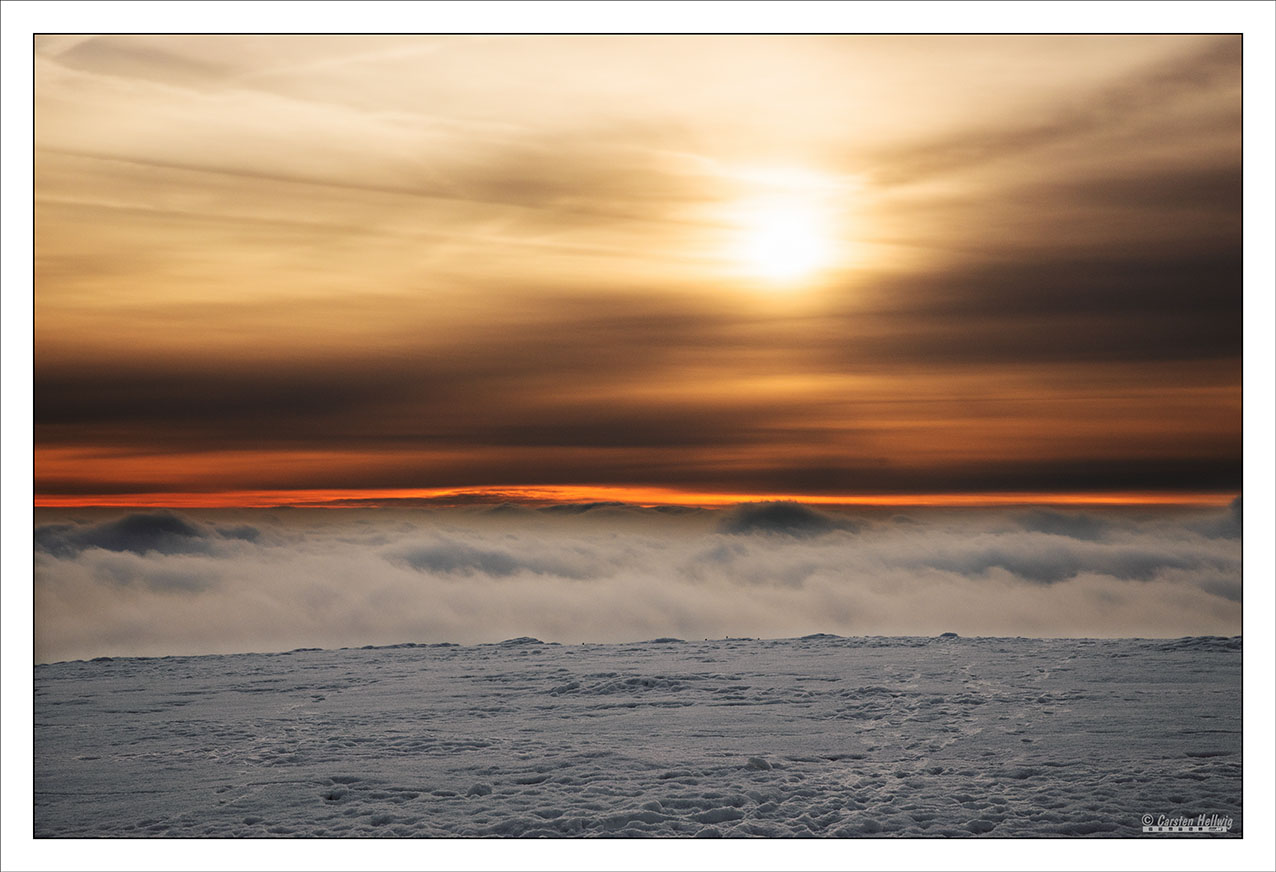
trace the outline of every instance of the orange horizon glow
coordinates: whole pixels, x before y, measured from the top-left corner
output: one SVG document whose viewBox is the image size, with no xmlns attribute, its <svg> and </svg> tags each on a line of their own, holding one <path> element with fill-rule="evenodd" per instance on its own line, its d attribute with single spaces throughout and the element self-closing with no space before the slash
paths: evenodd
<svg viewBox="0 0 1276 872">
<path fill-rule="evenodd" d="M 1235 498 L 1236 492 L 1169 491 L 1163 492 L 1005 492 L 806 495 L 775 493 L 721 493 L 684 491 L 669 487 L 575 486 L 525 486 L 418 489 L 228 491 L 212 493 L 169 492 L 165 493 L 93 495 L 35 495 L 35 508 L 263 508 L 284 506 L 302 508 L 375 508 L 405 500 L 429 500 L 440 507 L 470 505 L 482 500 L 533 504 L 550 503 L 615 502 L 643 506 L 666 505 L 712 509 L 744 503 L 783 501 L 825 506 L 870 507 L 995 507 L 1032 505 L 1063 506 L 1225 506 Z"/>
</svg>

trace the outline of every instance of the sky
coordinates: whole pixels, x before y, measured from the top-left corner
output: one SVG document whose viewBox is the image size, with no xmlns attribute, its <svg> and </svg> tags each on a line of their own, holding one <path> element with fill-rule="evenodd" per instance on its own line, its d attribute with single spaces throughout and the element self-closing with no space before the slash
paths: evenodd
<svg viewBox="0 0 1276 872">
<path fill-rule="evenodd" d="M 35 38 L 35 494 L 37 505 L 211 506 L 604 500 L 701 506 L 772 497 L 819 502 L 1198 502 L 1224 507 L 1242 489 L 1240 36 L 48 36 Z"/>
</svg>

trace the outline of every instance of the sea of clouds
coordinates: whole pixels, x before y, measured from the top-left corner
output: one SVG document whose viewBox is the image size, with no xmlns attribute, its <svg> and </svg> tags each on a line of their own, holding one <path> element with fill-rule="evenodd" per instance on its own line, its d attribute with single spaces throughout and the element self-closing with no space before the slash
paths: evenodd
<svg viewBox="0 0 1276 872">
<path fill-rule="evenodd" d="M 525 636 L 566 643 L 631 641 L 653 638 L 789 637 L 819 632 L 847 635 L 936 635 L 1155 637 L 1241 633 L 1241 500 L 1223 509 L 940 509 L 821 511 L 793 503 L 757 503 L 720 510 L 641 508 L 617 504 L 530 507 L 507 505 L 441 509 L 316 509 L 149 511 L 41 510 L 35 531 L 35 658 L 39 662 L 106 656 L 151 656 L 448 641 L 469 644 Z"/>
</svg>

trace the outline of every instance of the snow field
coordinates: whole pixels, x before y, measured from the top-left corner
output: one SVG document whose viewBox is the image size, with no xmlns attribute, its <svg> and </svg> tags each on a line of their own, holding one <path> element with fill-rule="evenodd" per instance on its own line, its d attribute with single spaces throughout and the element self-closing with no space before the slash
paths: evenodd
<svg viewBox="0 0 1276 872">
<path fill-rule="evenodd" d="M 325 651 L 65 662 L 35 667 L 35 834 L 39 837 L 904 837 L 1140 836 L 1142 815 L 1227 815 L 1241 834 L 1241 639 L 1121 640 L 811 637 L 783 640 L 727 640 L 564 646 L 524 638 L 478 646 L 416 645 Z"/>
</svg>

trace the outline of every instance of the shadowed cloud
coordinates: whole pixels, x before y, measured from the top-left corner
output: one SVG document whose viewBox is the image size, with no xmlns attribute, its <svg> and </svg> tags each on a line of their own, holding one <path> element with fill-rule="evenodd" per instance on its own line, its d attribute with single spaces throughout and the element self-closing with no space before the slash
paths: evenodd
<svg viewBox="0 0 1276 872">
<path fill-rule="evenodd" d="M 1089 541 L 1103 540 L 1109 526 L 1101 519 L 1082 514 L 1072 514 L 1043 510 L 1037 510 L 1026 514 L 1020 520 L 1020 524 L 1027 530 L 1058 535 Z"/>
<path fill-rule="evenodd" d="M 83 526 L 58 524 L 36 527 L 34 535 L 36 548 L 57 556 L 72 556 L 87 548 L 101 548 L 109 551 L 126 552 L 142 555 L 152 551 L 165 554 L 208 553 L 210 549 L 208 540 L 213 534 L 178 515 L 168 512 L 131 514 L 118 520 L 96 525 Z M 237 538 L 247 538 L 242 529 Z"/>
<path fill-rule="evenodd" d="M 1237 496 L 1229 505 L 1225 514 L 1221 517 L 1198 523 L 1194 529 L 1204 535 L 1214 538 L 1241 539 L 1243 529 L 1243 515 L 1242 496 Z"/>
</svg>

